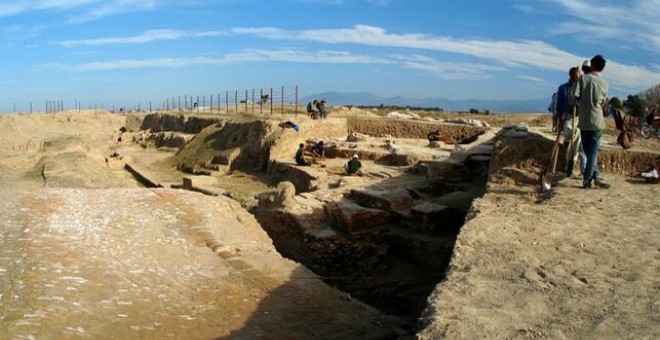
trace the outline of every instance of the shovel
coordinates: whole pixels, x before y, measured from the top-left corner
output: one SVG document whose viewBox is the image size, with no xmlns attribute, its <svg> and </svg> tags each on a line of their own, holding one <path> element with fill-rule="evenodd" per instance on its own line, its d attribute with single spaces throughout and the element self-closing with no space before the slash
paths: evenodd
<svg viewBox="0 0 660 340">
<path fill-rule="evenodd" d="M 542 173 L 541 178 L 541 191 L 544 192 L 551 190 L 552 186 L 552 181 L 554 177 L 559 151 L 559 143 L 561 135 L 563 128 L 558 128 L 557 136 L 552 150 L 550 162 L 552 165 L 551 171 L 546 170 Z"/>
</svg>

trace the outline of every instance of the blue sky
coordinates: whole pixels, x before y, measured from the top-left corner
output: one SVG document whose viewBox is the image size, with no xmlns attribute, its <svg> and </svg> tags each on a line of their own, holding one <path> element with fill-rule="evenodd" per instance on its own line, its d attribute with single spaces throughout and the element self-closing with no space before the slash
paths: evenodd
<svg viewBox="0 0 660 340">
<path fill-rule="evenodd" d="M 46 100 L 62 99 L 70 107 L 76 99 L 84 103 L 131 106 L 136 103 L 161 102 L 165 98 L 187 95 L 208 95 L 228 91 L 299 85 L 300 97 L 326 91 L 368 92 L 385 96 L 438 97 L 453 99 L 546 99 L 567 77 L 567 69 L 596 54 L 603 54 L 608 61 L 604 76 L 610 84 L 610 95 L 625 96 L 647 89 L 660 81 L 660 0 L 501 0 L 270 0 L 0 0 L 0 87 L 0 111 L 25 110 L 31 100 L 37 108 Z"/>
</svg>

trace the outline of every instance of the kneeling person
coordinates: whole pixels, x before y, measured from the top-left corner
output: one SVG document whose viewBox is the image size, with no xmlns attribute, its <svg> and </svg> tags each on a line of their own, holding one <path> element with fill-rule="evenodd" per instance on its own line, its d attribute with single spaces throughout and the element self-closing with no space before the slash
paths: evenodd
<svg viewBox="0 0 660 340">
<path fill-rule="evenodd" d="M 351 161 L 350 159 L 346 165 L 346 170 L 348 175 L 351 176 L 357 176 L 361 175 L 361 169 L 362 165 L 359 159 L 357 154 L 353 154 Z"/>
<path fill-rule="evenodd" d="M 311 149 L 312 155 L 314 157 L 324 158 L 325 156 L 324 147 L 324 143 L 323 141 L 319 141 L 319 142 L 314 144 Z"/>
<path fill-rule="evenodd" d="M 301 143 L 300 145 L 299 143 L 299 148 L 296 153 L 295 158 L 296 164 L 299 165 L 303 166 L 307 166 L 311 165 L 311 162 L 306 159 L 305 160 L 305 155 L 304 150 L 305 144 Z"/>
</svg>

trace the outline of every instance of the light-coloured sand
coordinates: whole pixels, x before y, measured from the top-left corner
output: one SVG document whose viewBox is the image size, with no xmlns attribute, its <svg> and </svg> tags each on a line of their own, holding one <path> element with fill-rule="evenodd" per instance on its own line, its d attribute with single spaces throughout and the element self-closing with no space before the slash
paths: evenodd
<svg viewBox="0 0 660 340">
<path fill-rule="evenodd" d="M 524 338 L 573 339 L 656 339 L 660 335 L 660 186 L 609 175 L 612 189 L 582 190 L 580 180 L 566 179 L 553 189 L 554 197 L 538 202 L 536 194 L 528 190 L 496 186 L 483 198 L 477 200 L 474 205 L 475 217 L 464 226 L 457 241 L 448 279 L 438 286 L 431 297 L 426 328 L 420 333 L 422 339 L 501 339 Z"/>
<path fill-rule="evenodd" d="M 0 116 L 0 185 L 3 191 L 0 200 L 0 302 L 0 338 L 37 337 L 152 338 L 208 338 L 218 336 L 250 338 L 257 336 L 305 338 L 362 338 L 390 332 L 395 322 L 321 284 L 305 269 L 281 258 L 252 218 L 239 205 L 224 198 L 216 200 L 197 194 L 140 188 L 122 169 L 104 160 L 116 147 L 117 130 L 124 124 L 124 116 L 92 112 Z M 424 339 L 525 338 L 571 339 L 660 339 L 660 185 L 646 185 L 624 177 L 605 174 L 614 186 L 609 190 L 581 190 L 578 180 L 566 179 L 553 189 L 553 197 L 540 200 L 535 187 L 504 182 L 490 187 L 487 195 L 474 203 L 474 216 L 460 232 L 448 278 L 431 296 L 419 336 Z M 657 151 L 656 141 L 641 141 L 640 145 Z M 220 257 L 213 250 L 229 252 Z"/>
<path fill-rule="evenodd" d="M 142 188 L 120 168 L 105 159 L 116 149 L 117 132 L 124 122 L 124 116 L 84 112 L 41 115 L 0 115 L 0 127 L 4 132 L 0 151 L 0 338 L 15 339 L 107 338 L 112 339 L 145 338 L 209 339 L 214 338 L 342 338 L 391 337 L 399 331 L 400 320 L 388 316 L 328 286 L 305 268 L 281 257 L 275 250 L 270 239 L 250 214 L 236 202 L 226 197 L 211 197 L 189 191 Z"/>
</svg>

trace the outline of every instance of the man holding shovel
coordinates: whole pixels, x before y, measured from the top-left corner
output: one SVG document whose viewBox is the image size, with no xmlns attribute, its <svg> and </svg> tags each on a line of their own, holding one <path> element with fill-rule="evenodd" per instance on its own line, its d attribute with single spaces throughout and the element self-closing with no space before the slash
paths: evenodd
<svg viewBox="0 0 660 340">
<path fill-rule="evenodd" d="M 571 96 L 571 89 L 578 80 L 580 76 L 580 68 L 574 67 L 569 70 L 569 81 L 558 87 L 557 94 L 557 109 L 560 119 L 560 125 L 563 121 L 564 143 L 567 147 L 566 152 L 566 177 L 572 177 L 574 165 L 579 156 L 580 173 L 584 175 L 584 169 L 586 161 L 586 156 L 583 150 L 579 131 L 575 128 L 577 122 L 575 101 Z"/>
<path fill-rule="evenodd" d="M 607 105 L 607 100 L 609 85 L 603 78 L 600 73 L 605 69 L 606 60 L 600 55 L 596 55 L 590 61 L 591 72 L 579 78 L 572 91 L 572 96 L 577 102 L 579 113 L 579 120 L 578 127 L 580 131 L 583 148 L 587 159 L 583 176 L 583 188 L 588 189 L 592 188 L 592 183 L 601 188 L 610 188 L 610 184 L 606 183 L 603 179 L 598 177 L 598 154 L 602 132 L 606 127 L 604 116 L 604 109 Z"/>
</svg>

